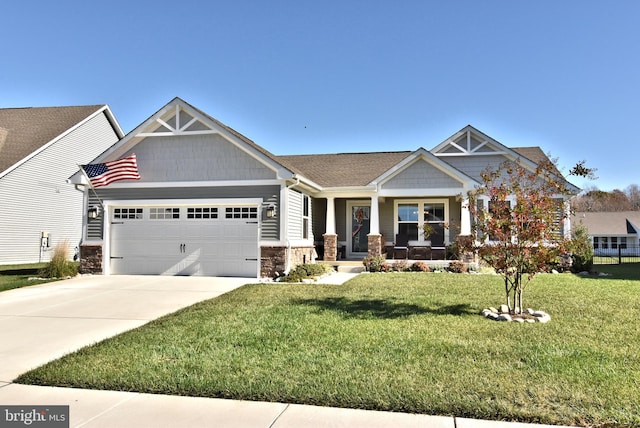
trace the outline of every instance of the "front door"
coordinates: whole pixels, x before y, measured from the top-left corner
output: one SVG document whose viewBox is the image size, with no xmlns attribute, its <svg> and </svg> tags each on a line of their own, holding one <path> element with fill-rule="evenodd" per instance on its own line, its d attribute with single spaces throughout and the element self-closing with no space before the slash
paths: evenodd
<svg viewBox="0 0 640 428">
<path fill-rule="evenodd" d="M 347 243 L 348 258 L 365 258 L 368 254 L 368 235 L 370 232 L 370 212 L 371 208 L 369 204 L 358 202 L 352 202 L 348 204 L 348 223 L 350 234 Z"/>
</svg>

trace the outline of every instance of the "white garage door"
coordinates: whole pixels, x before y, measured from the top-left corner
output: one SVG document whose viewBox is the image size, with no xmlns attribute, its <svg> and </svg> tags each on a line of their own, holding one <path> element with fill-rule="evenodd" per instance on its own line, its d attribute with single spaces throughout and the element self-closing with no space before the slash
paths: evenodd
<svg viewBox="0 0 640 428">
<path fill-rule="evenodd" d="M 143 274 L 256 277 L 258 273 L 259 247 L 258 234 L 258 208 L 254 206 L 161 206 L 119 207 L 115 206 L 110 211 L 110 269 L 112 274 Z"/>
</svg>

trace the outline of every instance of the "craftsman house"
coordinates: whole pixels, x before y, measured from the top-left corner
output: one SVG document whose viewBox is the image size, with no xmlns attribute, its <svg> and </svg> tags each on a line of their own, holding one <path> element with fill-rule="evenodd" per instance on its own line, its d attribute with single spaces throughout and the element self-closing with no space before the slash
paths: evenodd
<svg viewBox="0 0 640 428">
<path fill-rule="evenodd" d="M 119 181 L 93 189 L 86 185 L 85 199 L 87 218 L 81 249 L 82 271 L 109 274 L 149 274 L 271 277 L 300 263 L 341 258 L 360 260 L 368 255 L 384 254 L 407 258 L 443 258 L 448 244 L 471 232 L 471 222 L 465 194 L 480 184 L 480 172 L 489 165 L 497 165 L 508 159 L 519 159 L 526 167 L 535 168 L 535 162 L 546 157 L 539 148 L 508 148 L 469 125 L 430 150 L 420 148 L 412 152 L 357 153 L 277 156 L 179 98 L 175 98 L 92 162 L 103 163 L 136 155 L 140 179 Z M 87 177 L 79 173 L 71 177 L 74 183 L 87 185 Z"/>
<path fill-rule="evenodd" d="M 82 222 L 83 193 L 65 182 L 78 169 L 78 164 L 90 161 L 123 137 L 123 133 L 107 105 L 23 108 L 0 108 L 0 264 L 15 264 L 48 261 L 56 245 L 66 242 L 71 255 L 79 245 L 83 231 Z"/>
</svg>

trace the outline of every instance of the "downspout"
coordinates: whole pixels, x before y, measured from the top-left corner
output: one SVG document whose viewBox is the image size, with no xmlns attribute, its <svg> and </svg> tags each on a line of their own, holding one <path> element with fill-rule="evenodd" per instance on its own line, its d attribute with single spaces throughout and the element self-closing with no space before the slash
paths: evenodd
<svg viewBox="0 0 640 428">
<path fill-rule="evenodd" d="M 291 267 L 291 245 L 288 234 L 288 228 L 286 231 L 287 235 L 286 240 L 286 246 L 285 269 L 285 274 L 289 274 Z M 291 184 L 286 186 L 287 193 L 286 194 L 287 201 L 286 205 L 288 210 L 288 190 L 291 188 L 300 184 L 300 179 L 294 173 L 295 182 Z"/>
</svg>

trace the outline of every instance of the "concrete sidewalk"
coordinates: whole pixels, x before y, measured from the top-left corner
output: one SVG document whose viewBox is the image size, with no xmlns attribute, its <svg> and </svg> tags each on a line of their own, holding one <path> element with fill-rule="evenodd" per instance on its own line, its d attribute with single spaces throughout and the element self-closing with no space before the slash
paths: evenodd
<svg viewBox="0 0 640 428">
<path fill-rule="evenodd" d="M 230 400 L 145 394 L 129 392 L 107 391 L 6 384 L 0 386 L 0 405 L 70 405 L 70 426 L 88 428 L 136 427 L 173 428 L 177 427 L 186 428 L 212 427 L 223 428 L 337 428 L 341 427 L 392 428 L 412 428 L 416 427 L 443 428 L 558 428 L 558 426 L 540 425 L 478 420 L 450 417 L 323 407 L 292 404 Z"/>
<path fill-rule="evenodd" d="M 303 405 L 172 396 L 110 391 L 20 385 L 10 382 L 20 374 L 82 347 L 137 327 L 161 316 L 198 302 L 215 297 L 248 283 L 256 283 L 254 279 L 135 276 L 91 276 L 7 291 L 0 295 L 0 405 L 70 405 L 70 427 L 257 427 L 261 428 L 336 427 L 377 427 L 490 428 L 542 427 L 538 425 L 519 424 L 448 417 L 321 407 Z M 323 282 L 337 284 L 352 278 L 355 274 L 338 274 Z"/>
</svg>

